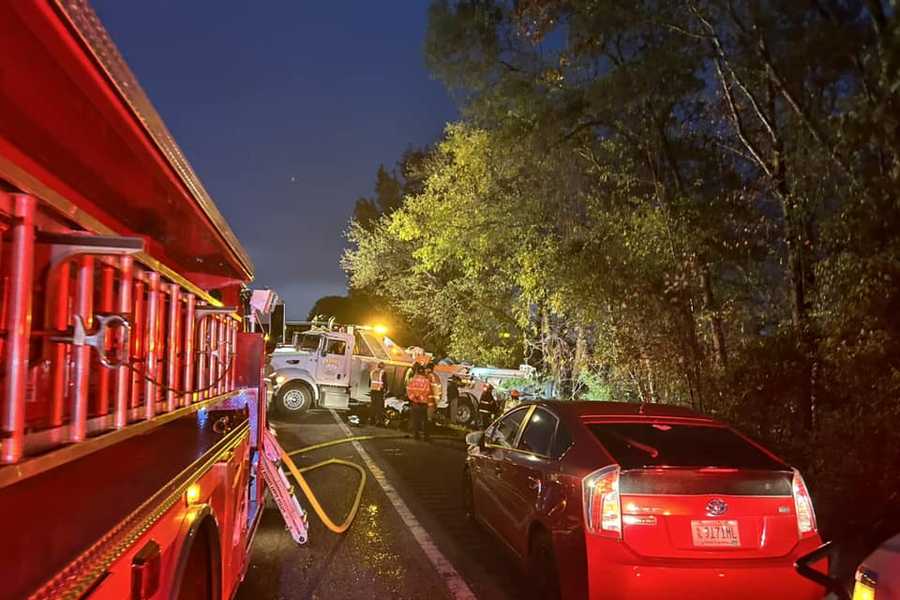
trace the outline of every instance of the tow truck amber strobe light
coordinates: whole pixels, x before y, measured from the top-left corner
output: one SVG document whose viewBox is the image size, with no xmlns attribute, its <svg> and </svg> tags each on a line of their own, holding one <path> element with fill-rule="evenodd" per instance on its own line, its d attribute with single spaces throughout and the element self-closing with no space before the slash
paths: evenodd
<svg viewBox="0 0 900 600">
<path fill-rule="evenodd" d="M 199 484 L 195 483 L 190 485 L 187 489 L 185 493 L 185 501 L 187 506 L 191 506 L 197 503 L 200 499 L 201 488 L 200 488 Z"/>
<path fill-rule="evenodd" d="M 803 537 L 815 534 L 817 527 L 812 500 L 807 487 L 798 470 L 794 469 L 792 486 L 799 533 Z"/>
<path fill-rule="evenodd" d="M 586 476 L 583 481 L 583 498 L 585 517 L 585 525 L 588 532 L 615 538 L 621 538 L 622 530 L 622 513 L 619 492 L 619 466 L 613 465 L 601 469 Z"/>
</svg>

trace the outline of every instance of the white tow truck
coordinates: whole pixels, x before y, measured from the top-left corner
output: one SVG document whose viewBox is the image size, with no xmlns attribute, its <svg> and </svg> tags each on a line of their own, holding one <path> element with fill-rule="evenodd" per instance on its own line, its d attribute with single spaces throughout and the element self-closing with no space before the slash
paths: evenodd
<svg viewBox="0 0 900 600">
<path fill-rule="evenodd" d="M 315 322 L 311 323 L 286 323 L 279 343 L 269 355 L 266 372 L 270 393 L 270 405 L 282 418 L 296 419 L 312 407 L 349 410 L 369 403 L 370 372 L 379 361 L 385 365 L 385 398 L 386 412 L 402 414 L 405 400 L 405 386 L 415 362 L 427 362 L 431 356 L 418 347 L 404 348 L 372 327 Z M 474 390 L 467 389 L 464 384 L 461 388 L 456 420 L 463 425 L 473 422 L 477 414 Z M 439 411 L 447 411 L 446 386 L 448 376 L 441 376 L 443 392 L 438 407 Z"/>
<path fill-rule="evenodd" d="M 311 324 L 305 331 L 293 331 L 289 343 L 277 344 L 268 359 L 267 374 L 270 385 L 272 405 L 282 417 L 298 417 L 312 407 L 317 407 L 347 410 L 354 404 L 369 402 L 369 373 L 379 361 L 385 364 L 386 396 L 400 395 L 415 357 L 368 327 Z"/>
<path fill-rule="evenodd" d="M 415 362 L 428 362 L 432 356 L 419 347 L 403 348 L 374 327 L 355 325 L 336 325 L 330 322 L 285 322 L 274 334 L 278 341 L 269 355 L 266 373 L 269 383 L 270 405 L 282 418 L 295 419 L 314 407 L 347 410 L 369 405 L 370 372 L 379 361 L 385 365 L 385 408 L 387 414 L 399 416 L 406 412 L 405 386 Z M 437 407 L 439 420 L 449 420 L 449 403 L 447 397 L 447 386 L 450 376 L 456 374 L 460 379 L 456 423 L 463 425 L 473 425 L 477 419 L 477 400 L 487 382 L 493 384 L 497 390 L 499 400 L 504 401 L 507 395 L 502 389 L 503 382 L 526 379 L 532 376 L 531 368 L 524 366 L 517 370 L 473 367 L 466 365 L 438 364 L 435 371 L 440 380 L 442 392 Z"/>
</svg>

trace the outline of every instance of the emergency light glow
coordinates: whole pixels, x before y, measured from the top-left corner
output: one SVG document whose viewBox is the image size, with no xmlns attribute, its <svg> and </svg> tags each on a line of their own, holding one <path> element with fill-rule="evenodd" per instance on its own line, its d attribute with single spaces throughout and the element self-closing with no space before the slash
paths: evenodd
<svg viewBox="0 0 900 600">
<path fill-rule="evenodd" d="M 200 498 L 200 494 L 201 490 L 200 486 L 196 482 L 188 487 L 185 493 L 185 501 L 188 506 L 192 505 L 198 502 Z"/>
</svg>

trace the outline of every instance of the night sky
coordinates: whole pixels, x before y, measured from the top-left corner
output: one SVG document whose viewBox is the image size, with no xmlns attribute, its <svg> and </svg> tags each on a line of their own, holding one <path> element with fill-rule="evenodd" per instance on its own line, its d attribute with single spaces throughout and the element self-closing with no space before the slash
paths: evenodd
<svg viewBox="0 0 900 600">
<path fill-rule="evenodd" d="M 372 194 L 376 170 L 381 162 L 391 167 L 407 147 L 431 144 L 457 112 L 441 84 L 428 76 L 422 52 L 428 0 L 333 2 L 292 1 L 270 2 L 161 1 L 142 3 L 117 0 L 93 0 L 94 8 L 216 203 L 256 263 L 256 287 L 273 287 L 284 297 L 291 317 L 303 319 L 317 297 L 346 292 L 346 281 L 338 263 L 344 243 L 343 233 L 357 197 Z"/>
</svg>

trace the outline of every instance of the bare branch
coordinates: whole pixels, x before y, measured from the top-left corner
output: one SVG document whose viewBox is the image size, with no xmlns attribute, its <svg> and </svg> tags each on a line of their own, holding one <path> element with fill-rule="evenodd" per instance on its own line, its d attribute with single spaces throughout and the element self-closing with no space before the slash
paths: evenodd
<svg viewBox="0 0 900 600">
<path fill-rule="evenodd" d="M 774 145 L 778 143 L 778 137 L 775 131 L 774 123 L 762 108 L 760 102 L 738 75 L 728 59 L 720 38 L 713 25 L 697 9 L 692 7 L 693 12 L 698 19 L 710 33 L 710 39 L 717 54 L 734 82 L 748 99 L 754 111 L 768 133 Z M 730 15 L 735 24 L 742 32 L 746 31 L 734 11 L 733 6 L 729 5 Z"/>
<path fill-rule="evenodd" d="M 749 154 L 744 152 L 737 148 L 728 144 L 726 144 L 717 140 L 714 140 L 714 143 L 721 148 L 728 151 L 737 156 L 749 162 L 753 162 L 755 161 L 754 157 Z"/>
<path fill-rule="evenodd" d="M 732 93 L 724 74 L 720 60 L 716 58 L 715 62 L 717 74 L 721 83 L 731 118 L 739 138 L 758 166 L 771 178 L 773 174 L 772 170 L 762 156 L 761 152 L 748 137 L 738 110 Z"/>
<path fill-rule="evenodd" d="M 779 93 L 783 96 L 790 107 L 813 138 L 815 142 L 825 149 L 832 161 L 850 181 L 855 182 L 856 180 L 847 164 L 835 146 L 826 141 L 825 136 L 814 122 L 812 118 L 789 89 L 772 61 L 765 40 L 759 39 L 759 53 L 765 63 L 770 75 L 771 80 L 778 88 Z"/>
<path fill-rule="evenodd" d="M 670 23 L 653 19 L 652 18 L 649 22 L 653 24 L 690 38 L 702 41 L 707 41 L 711 38 L 707 35 L 694 32 L 677 25 Z"/>
</svg>

